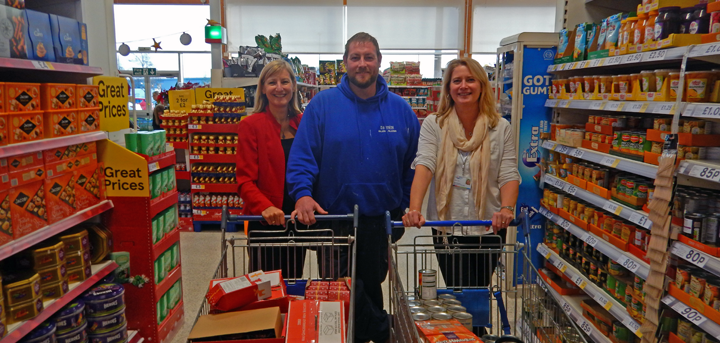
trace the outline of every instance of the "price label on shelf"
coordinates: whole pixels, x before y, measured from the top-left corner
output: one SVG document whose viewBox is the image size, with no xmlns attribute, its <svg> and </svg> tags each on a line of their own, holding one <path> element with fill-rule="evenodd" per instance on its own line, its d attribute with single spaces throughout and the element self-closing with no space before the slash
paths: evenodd
<svg viewBox="0 0 720 343">
<path fill-rule="evenodd" d="M 719 54 L 720 52 L 720 44 L 711 44 L 706 47 L 702 49 L 696 46 L 693 50 L 697 50 L 697 53 L 694 53 L 690 55 L 692 56 L 705 56 Z"/>
<path fill-rule="evenodd" d="M 560 260 L 557 260 L 553 263 L 555 267 L 563 273 L 567 270 L 567 266 Z"/>
<path fill-rule="evenodd" d="M 588 234 L 585 238 L 584 241 L 589 245 L 593 247 L 594 247 L 598 244 L 599 240 L 593 235 Z"/>
<path fill-rule="evenodd" d="M 621 105 L 625 103 L 614 101 L 607 103 L 605 110 L 610 111 L 620 111 Z"/>
<path fill-rule="evenodd" d="M 673 301 L 673 297 L 669 295 L 666 295 L 665 297 L 660 300 L 664 303 L 664 304 L 669 306 Z"/>
<path fill-rule="evenodd" d="M 603 65 L 605 59 L 595 59 L 590 62 L 590 67 L 599 67 Z"/>
<path fill-rule="evenodd" d="M 552 183 L 554 186 L 560 189 L 564 189 L 565 187 L 565 182 L 561 180 L 556 178 L 552 178 L 551 180 L 553 180 Z"/>
<path fill-rule="evenodd" d="M 623 318 L 622 323 L 636 335 L 642 339 L 642 335 L 639 330 L 640 330 L 641 325 L 630 317 L 626 316 L 627 317 Z"/>
<path fill-rule="evenodd" d="M 583 276 L 577 275 L 576 275 L 573 280 L 576 285 L 580 288 L 584 290 L 584 289 L 587 285 L 587 284 L 582 277 Z"/>
<path fill-rule="evenodd" d="M 537 247 L 537 250 L 544 258 L 549 259 L 551 255 L 549 250 L 545 245 L 541 244 L 540 243 Z"/>
<path fill-rule="evenodd" d="M 568 193 L 572 195 L 575 195 L 577 191 L 577 187 L 576 186 L 571 184 L 564 190 Z"/>
<path fill-rule="evenodd" d="M 606 57 L 606 61 L 605 65 L 616 65 L 620 63 L 622 61 L 623 57 L 624 56 L 616 56 L 607 58 Z"/>
<path fill-rule="evenodd" d="M 667 50 L 655 50 L 657 51 L 653 51 L 645 53 L 645 61 L 661 61 L 665 59 L 666 54 Z"/>
<path fill-rule="evenodd" d="M 704 268 L 704 267 L 709 259 L 705 254 L 684 244 L 675 243 L 672 248 L 672 253 L 694 264 L 700 268 Z"/>
<path fill-rule="evenodd" d="M 551 65 L 547 68 L 546 72 L 549 72 L 547 73 L 554 71 L 555 69 L 555 65 Z"/>
<path fill-rule="evenodd" d="M 148 165 L 148 171 L 151 172 L 152 172 L 159 169 L 159 162 L 154 162 L 149 164 Z"/>
<path fill-rule="evenodd" d="M 550 220 L 553 220 L 554 216 L 555 215 L 551 212 L 546 210 L 545 211 L 543 214 L 544 216 Z"/>
<path fill-rule="evenodd" d="M 612 303 L 609 301 L 607 297 L 602 294 L 598 293 L 596 294 L 595 294 L 594 298 L 598 304 L 599 304 L 607 310 L 610 310 L 611 306 L 612 308 Z"/>
<path fill-rule="evenodd" d="M 585 318 L 581 319 L 579 323 L 578 323 L 581 329 L 589 336 L 593 333 L 593 324 L 590 324 Z"/>
<path fill-rule="evenodd" d="M 605 157 L 601 159 L 600 164 L 611 167 L 612 168 L 616 168 L 620 161 L 618 159 L 610 157 Z"/>
<path fill-rule="evenodd" d="M 51 63 L 42 61 L 31 61 L 35 69 L 53 70 L 55 68 L 53 68 Z"/>
<path fill-rule="evenodd" d="M 637 212 L 632 212 L 630 217 L 629 220 L 634 223 L 642 227 L 649 228 L 651 227 L 652 223 L 647 216 L 641 214 Z"/>
<path fill-rule="evenodd" d="M 647 103 L 644 103 L 634 102 L 630 104 L 626 110 L 630 112 L 640 112 L 644 105 L 646 107 Z"/>
<path fill-rule="evenodd" d="M 577 62 L 570 62 L 572 63 L 568 63 L 566 70 L 571 70 L 576 68 L 577 64 Z"/>
<path fill-rule="evenodd" d="M 568 147 L 563 145 L 560 145 L 554 150 L 557 151 L 558 153 L 565 154 L 571 149 Z"/>
<path fill-rule="evenodd" d="M 644 102 L 639 110 L 640 113 L 645 113 L 647 110 L 650 104 L 649 102 Z"/>
<path fill-rule="evenodd" d="M 640 266 L 639 264 L 625 255 L 623 254 L 618 258 L 617 263 L 619 264 L 633 273 L 636 273 Z"/>
<path fill-rule="evenodd" d="M 188 129 L 193 130 L 197 130 L 202 129 L 202 125 L 193 124 L 189 124 L 191 125 L 188 125 Z"/>
<path fill-rule="evenodd" d="M 690 176 L 716 182 L 720 182 L 720 169 L 716 168 L 708 167 L 698 165 L 694 165 L 690 170 L 688 174 Z"/>
<path fill-rule="evenodd" d="M 545 107 L 555 107 L 558 101 L 559 100 L 553 99 L 548 99 L 547 101 L 546 99 Z"/>
<path fill-rule="evenodd" d="M 587 68 L 590 63 L 590 61 L 586 61 L 588 60 L 585 61 L 584 60 L 578 68 L 583 68 L 581 69 Z"/>
<path fill-rule="evenodd" d="M 588 108 L 591 110 L 601 110 L 605 107 L 606 103 L 607 102 L 601 101 L 593 101 L 589 106 Z"/>
<path fill-rule="evenodd" d="M 704 323 L 708 319 L 696 310 L 686 305 L 681 302 L 677 302 L 670 307 L 673 309 L 692 323 L 699 326 Z"/>
<path fill-rule="evenodd" d="M 692 113 L 686 108 L 685 115 L 690 114 L 694 117 L 715 118 L 720 118 L 720 106 L 716 105 L 707 105 L 705 106 L 695 106 Z"/>
<path fill-rule="evenodd" d="M 572 311 L 572 307 L 567 302 L 563 300 L 562 303 L 562 308 L 565 313 L 569 315 L 570 315 Z"/>
<path fill-rule="evenodd" d="M 192 160 L 203 160 L 203 155 L 189 155 L 189 159 Z"/>
<path fill-rule="evenodd" d="M 559 100 L 557 107 L 560 108 L 567 108 L 569 106 L 570 102 L 570 100 L 561 100 L 560 102 Z"/>
<path fill-rule="evenodd" d="M 571 156 L 577 158 L 582 158 L 584 154 L 584 151 L 579 149 L 574 149 L 568 154 Z"/>
<path fill-rule="evenodd" d="M 622 207 L 617 204 L 613 203 L 607 200 L 603 206 L 603 209 L 608 212 L 613 213 L 616 215 L 618 215 L 621 213 L 622 209 Z"/>
<path fill-rule="evenodd" d="M 201 184 L 192 184 L 191 186 L 191 190 L 192 189 L 202 190 L 205 189 L 205 185 Z"/>
<path fill-rule="evenodd" d="M 564 229 L 567 230 L 569 230 L 571 223 L 569 221 L 565 220 L 564 220 L 558 224 Z"/>
<path fill-rule="evenodd" d="M 553 150 L 555 149 L 556 144 L 551 141 L 547 141 L 547 140 L 543 142 L 542 147 L 546 149 Z"/>
<path fill-rule="evenodd" d="M 675 104 L 671 103 L 664 103 L 658 105 L 654 107 L 653 112 L 653 113 L 660 114 L 673 114 L 674 112 Z"/>
<path fill-rule="evenodd" d="M 633 54 L 625 55 L 622 62 L 623 64 L 630 63 L 637 63 L 641 61 L 643 56 L 643 54 L 641 53 L 639 54 Z"/>
</svg>

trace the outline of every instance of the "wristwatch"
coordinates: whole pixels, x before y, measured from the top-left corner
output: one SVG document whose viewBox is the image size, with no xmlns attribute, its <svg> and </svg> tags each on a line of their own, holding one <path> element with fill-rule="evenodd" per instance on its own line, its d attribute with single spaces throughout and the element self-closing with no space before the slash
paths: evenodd
<svg viewBox="0 0 720 343">
<path fill-rule="evenodd" d="M 503 206 L 502 205 L 501 210 L 503 209 L 507 209 L 514 213 L 515 211 L 514 206 Z"/>
</svg>

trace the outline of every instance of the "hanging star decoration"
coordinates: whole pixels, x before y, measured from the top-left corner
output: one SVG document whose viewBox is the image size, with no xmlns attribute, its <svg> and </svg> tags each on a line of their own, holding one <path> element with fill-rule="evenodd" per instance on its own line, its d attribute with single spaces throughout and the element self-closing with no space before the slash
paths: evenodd
<svg viewBox="0 0 720 343">
<path fill-rule="evenodd" d="M 211 19 L 207 19 L 207 23 L 206 26 L 221 26 L 221 23 L 220 23 L 215 20 Z"/>
<path fill-rule="evenodd" d="M 161 42 L 157 42 L 154 37 L 153 40 L 154 44 L 152 46 L 155 50 L 156 52 L 158 49 L 162 49 L 162 47 L 160 45 Z"/>
</svg>

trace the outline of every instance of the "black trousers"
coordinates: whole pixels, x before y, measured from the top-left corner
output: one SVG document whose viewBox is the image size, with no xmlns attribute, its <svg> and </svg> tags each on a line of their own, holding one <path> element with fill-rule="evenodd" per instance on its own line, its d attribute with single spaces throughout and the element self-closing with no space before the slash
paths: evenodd
<svg viewBox="0 0 720 343">
<path fill-rule="evenodd" d="M 499 258 L 499 253 L 484 252 L 477 249 L 501 249 L 505 239 L 504 229 L 498 233 L 500 237 L 494 235 L 474 236 L 443 236 L 442 232 L 433 228 L 433 241 L 436 251 L 439 267 L 446 285 L 449 288 L 478 287 L 486 287 L 490 285 L 493 273 Z M 473 249 L 471 253 L 453 253 L 453 249 Z M 443 241 L 447 238 L 448 244 Z"/>
<path fill-rule="evenodd" d="M 250 271 L 265 270 L 263 271 L 281 270 L 284 278 L 296 279 L 302 278 L 306 249 L 301 246 L 293 246 L 289 241 L 288 234 L 282 226 L 273 226 L 263 225 L 259 222 L 250 222 L 248 225 L 248 242 L 250 245 L 257 244 L 262 245 L 258 247 L 249 246 L 248 250 Z M 287 245 L 283 247 L 271 246 L 262 246 L 264 244 L 279 244 Z"/>
</svg>

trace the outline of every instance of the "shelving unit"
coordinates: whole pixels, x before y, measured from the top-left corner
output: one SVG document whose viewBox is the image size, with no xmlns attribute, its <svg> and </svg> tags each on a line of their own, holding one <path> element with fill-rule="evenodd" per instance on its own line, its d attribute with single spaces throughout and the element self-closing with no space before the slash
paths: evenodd
<svg viewBox="0 0 720 343">
<path fill-rule="evenodd" d="M 545 107 L 600 111 L 635 113 L 641 113 L 664 114 L 669 115 L 674 114 L 677 106 L 675 102 L 643 101 L 623 101 L 601 100 L 570 100 L 548 99 L 545 104 Z M 681 103 L 681 111 L 685 109 L 686 103 Z"/>
<path fill-rule="evenodd" d="M 618 170 L 629 172 L 649 178 L 654 178 L 657 173 L 658 166 L 650 164 L 636 161 L 584 148 L 578 148 L 567 146 L 550 140 L 546 140 L 541 143 L 542 148 L 555 151 L 575 157 L 580 159 L 614 168 Z"/>
<path fill-rule="evenodd" d="M 585 69 L 594 70 L 601 67 L 609 68 L 630 67 L 636 68 L 648 65 L 655 65 L 670 62 L 681 62 L 684 55 L 689 49 L 686 47 L 673 48 L 619 56 L 609 57 L 598 59 L 552 65 L 547 68 L 547 72 L 560 74 L 580 69 Z"/>
<path fill-rule="evenodd" d="M 713 182 L 720 183 L 720 162 L 707 160 L 703 161 L 699 160 L 682 160 L 676 174 L 678 174 Z"/>
<path fill-rule="evenodd" d="M 542 278 L 539 278 L 537 282 L 542 286 L 544 290 L 552 296 L 560 305 L 563 310 L 577 325 L 583 331 L 596 343 L 613 343 L 608 337 L 604 335 L 582 315 L 583 311 L 581 305 L 582 300 L 587 299 L 589 297 L 581 296 L 565 296 L 561 295 L 551 287 L 548 286 Z"/>
<path fill-rule="evenodd" d="M 601 208 L 620 217 L 645 228 L 650 228 L 652 224 L 645 212 L 635 210 L 612 200 L 608 200 L 592 193 L 575 186 L 552 175 L 546 174 L 544 177 L 544 183 L 564 191 L 580 199 L 590 203 L 597 207 Z"/>
<path fill-rule="evenodd" d="M 670 250 L 672 254 L 683 259 L 688 262 L 696 266 L 712 273 L 720 277 L 720 258 L 712 256 L 676 240 L 672 245 Z"/>
<path fill-rule="evenodd" d="M 89 289 L 95 284 L 118 267 L 117 263 L 110 261 L 105 262 L 91 266 L 92 276 L 82 282 L 69 285 L 69 291 L 62 297 L 44 302 L 44 310 L 37 316 L 30 320 L 8 325 L 7 329 L 8 335 L 2 339 L 2 343 L 14 343 L 19 341 L 25 336 L 66 305 Z"/>
<path fill-rule="evenodd" d="M 699 311 L 670 295 L 666 295 L 662 300 L 663 303 L 689 321 L 717 339 L 720 339 L 720 325 L 707 318 Z"/>
<path fill-rule="evenodd" d="M 0 146 L 0 158 L 46 150 L 78 144 L 99 141 L 109 138 L 108 137 L 106 132 L 91 132 L 89 133 L 74 135 L 64 137 L 52 138 L 22 143 L 12 144 L 4 146 Z"/>
<path fill-rule="evenodd" d="M 627 312 L 624 306 L 590 281 L 585 276 L 542 243 L 537 246 L 537 251 L 555 266 L 559 270 L 572 280 L 574 283 L 624 325 L 637 336 L 642 338 L 640 331 L 640 324 L 631 317 Z"/>
<path fill-rule="evenodd" d="M 617 248 L 604 239 L 577 226 L 559 216 L 554 214 L 542 206 L 538 212 L 549 220 L 555 223 L 594 248 L 600 251 L 614 261 L 618 263 L 636 275 L 640 276 L 643 280 L 647 278 L 649 271 L 649 265 L 635 256 Z M 718 260 L 718 266 L 720 271 L 720 260 Z"/>
</svg>

